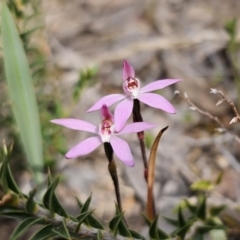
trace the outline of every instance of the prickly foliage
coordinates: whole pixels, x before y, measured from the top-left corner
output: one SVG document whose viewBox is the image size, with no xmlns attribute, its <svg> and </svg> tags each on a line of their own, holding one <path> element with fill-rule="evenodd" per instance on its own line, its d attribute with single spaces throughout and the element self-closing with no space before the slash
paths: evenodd
<svg viewBox="0 0 240 240">
<path fill-rule="evenodd" d="M 17 239 L 31 227 L 35 225 L 41 226 L 30 238 L 30 240 L 47 239 L 50 237 L 60 237 L 66 239 L 135 239 L 145 239 L 140 233 L 129 228 L 124 217 L 124 213 L 121 213 L 116 203 L 116 212 L 114 217 L 109 222 L 109 231 L 104 230 L 103 225 L 93 215 L 94 210 L 89 209 L 92 197 L 91 194 L 83 204 L 77 197 L 76 204 L 80 210 L 76 216 L 69 215 L 60 202 L 55 192 L 60 181 L 60 177 L 52 178 L 49 170 L 48 177 L 48 184 L 41 204 L 34 198 L 38 193 L 38 188 L 36 187 L 31 190 L 28 195 L 23 194 L 19 189 L 14 179 L 9 166 L 11 151 L 5 148 L 2 154 L 0 173 L 0 215 L 6 217 L 20 219 L 20 223 L 12 233 L 9 240 Z M 215 230 L 225 230 L 226 228 L 217 217 L 221 211 L 225 209 L 225 206 L 207 208 L 207 198 L 201 195 L 197 204 L 193 205 L 187 199 L 183 201 L 184 204 L 178 207 L 176 219 L 164 217 L 166 221 L 175 227 L 175 231 L 171 233 L 167 233 L 158 226 L 158 216 L 152 221 L 143 215 L 149 228 L 148 232 L 150 239 L 162 240 L 165 239 L 203 239 L 204 235 Z"/>
</svg>

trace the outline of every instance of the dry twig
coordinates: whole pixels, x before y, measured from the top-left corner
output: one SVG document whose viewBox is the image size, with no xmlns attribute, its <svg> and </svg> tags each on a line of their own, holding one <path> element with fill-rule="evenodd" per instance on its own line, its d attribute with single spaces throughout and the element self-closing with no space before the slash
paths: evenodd
<svg viewBox="0 0 240 240">
<path fill-rule="evenodd" d="M 240 123 L 240 116 L 236 107 L 234 103 L 232 103 L 234 102 L 226 98 L 222 91 L 220 91 L 216 89 L 211 89 L 210 93 L 216 94 L 220 94 L 222 98 L 217 102 L 216 106 L 217 106 L 224 102 L 224 101 L 228 103 L 232 109 L 235 115 L 235 117 L 231 120 L 229 124 L 231 124 L 235 123 L 239 121 Z"/>
<path fill-rule="evenodd" d="M 184 100 L 188 102 L 191 107 L 190 108 L 191 110 L 196 111 L 202 114 L 215 121 L 220 127 L 221 128 L 216 128 L 215 130 L 221 133 L 225 132 L 226 133 L 230 134 L 233 138 L 233 139 L 239 143 L 240 143 L 240 138 L 235 134 L 230 132 L 223 124 L 219 119 L 219 118 L 213 115 L 207 111 L 202 110 L 191 101 L 188 96 L 187 93 L 184 93 L 184 95 L 181 95 L 179 91 L 175 91 L 175 94 L 177 94 Z M 218 101 L 216 105 L 218 106 L 219 105 L 223 102 L 225 101 L 230 105 L 233 110 L 235 114 L 235 116 L 230 122 L 230 124 L 240 121 L 240 116 L 238 112 L 236 107 L 232 101 L 227 99 L 222 92 L 215 89 L 211 89 L 210 93 L 217 94 L 217 93 L 221 94 L 222 98 L 222 99 Z"/>
</svg>

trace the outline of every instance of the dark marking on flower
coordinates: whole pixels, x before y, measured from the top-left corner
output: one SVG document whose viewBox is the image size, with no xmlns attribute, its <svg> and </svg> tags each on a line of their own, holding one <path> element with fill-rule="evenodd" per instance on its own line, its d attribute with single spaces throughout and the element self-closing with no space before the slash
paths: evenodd
<svg viewBox="0 0 240 240">
<path fill-rule="evenodd" d="M 138 81 L 134 78 L 128 78 L 127 81 L 127 88 L 130 90 L 137 89 L 138 87 Z"/>
<path fill-rule="evenodd" d="M 104 119 L 101 124 L 101 134 L 105 135 L 109 135 L 111 134 L 111 130 L 110 129 L 113 124 L 113 122 L 107 119 Z"/>
</svg>

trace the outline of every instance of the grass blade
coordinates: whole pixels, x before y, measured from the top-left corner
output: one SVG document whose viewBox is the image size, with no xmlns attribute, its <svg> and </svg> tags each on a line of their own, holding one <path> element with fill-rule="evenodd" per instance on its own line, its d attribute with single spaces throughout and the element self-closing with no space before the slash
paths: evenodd
<svg viewBox="0 0 240 240">
<path fill-rule="evenodd" d="M 31 75 L 26 55 L 15 24 L 7 5 L 3 2 L 1 11 L 2 21 L 2 26 L 3 48 L 5 70 L 8 87 L 14 115 L 19 131 L 21 140 L 30 166 L 32 170 L 37 169 L 34 173 L 35 179 L 38 183 L 42 181 L 43 177 L 41 172 L 43 168 L 43 157 L 39 116 L 36 98 Z"/>
</svg>

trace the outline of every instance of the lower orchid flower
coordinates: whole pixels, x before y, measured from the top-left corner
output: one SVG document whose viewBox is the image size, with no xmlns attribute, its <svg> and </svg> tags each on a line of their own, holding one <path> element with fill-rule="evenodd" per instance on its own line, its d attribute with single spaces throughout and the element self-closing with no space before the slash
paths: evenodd
<svg viewBox="0 0 240 240">
<path fill-rule="evenodd" d="M 99 146 L 103 143 L 109 142 L 114 152 L 118 158 L 128 166 L 134 166 L 134 160 L 128 143 L 124 140 L 118 137 L 118 135 L 126 134 L 130 133 L 134 133 L 142 131 L 156 127 L 156 125 L 145 122 L 137 123 L 132 123 L 124 126 L 120 131 L 116 132 L 115 128 L 114 119 L 116 120 L 109 110 L 107 106 L 103 105 L 101 108 L 101 114 L 103 119 L 101 123 L 97 126 L 85 121 L 76 119 L 59 119 L 51 120 L 51 122 L 71 129 L 89 132 L 96 135 L 86 139 L 79 143 L 67 152 L 65 156 L 68 159 L 74 158 L 88 154 L 95 150 Z"/>
<path fill-rule="evenodd" d="M 149 93 L 156 90 L 162 89 L 172 84 L 177 83 L 181 79 L 170 79 L 158 80 L 153 82 L 149 84 L 144 87 L 140 88 L 140 80 L 135 77 L 135 72 L 132 66 L 125 60 L 123 63 L 123 72 L 122 76 L 123 80 L 123 89 L 126 94 L 111 94 L 106 96 L 102 98 L 93 105 L 88 111 L 89 112 L 97 110 L 101 108 L 103 104 L 110 106 L 116 102 L 121 101 L 118 105 L 115 110 L 115 125 L 117 132 L 121 129 L 126 122 L 130 116 L 132 112 L 134 103 L 134 99 L 137 99 L 142 102 L 150 106 L 155 108 L 160 109 L 169 113 L 175 113 L 175 109 L 171 103 L 159 94 Z"/>
</svg>

